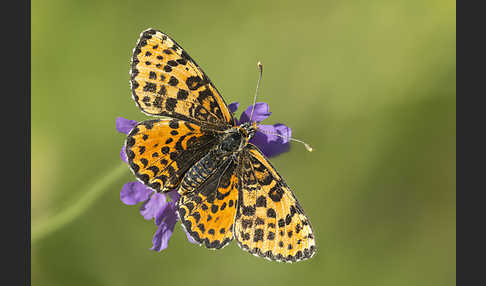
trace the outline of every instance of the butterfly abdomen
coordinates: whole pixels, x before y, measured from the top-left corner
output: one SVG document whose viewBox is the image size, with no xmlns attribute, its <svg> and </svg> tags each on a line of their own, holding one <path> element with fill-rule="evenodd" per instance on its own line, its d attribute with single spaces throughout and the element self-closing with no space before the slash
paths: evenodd
<svg viewBox="0 0 486 286">
<path fill-rule="evenodd" d="M 221 165 L 227 157 L 227 155 L 217 149 L 214 149 L 206 155 L 190 168 L 185 175 L 181 183 L 179 190 L 179 194 L 184 194 L 191 191 L 196 189 L 206 181 Z"/>
</svg>

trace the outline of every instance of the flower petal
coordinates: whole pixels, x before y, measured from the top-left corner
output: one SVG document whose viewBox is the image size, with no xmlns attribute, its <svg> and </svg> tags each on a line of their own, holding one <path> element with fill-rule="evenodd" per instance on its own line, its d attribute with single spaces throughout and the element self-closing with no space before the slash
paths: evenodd
<svg viewBox="0 0 486 286">
<path fill-rule="evenodd" d="M 155 223 L 156 225 L 160 225 L 162 223 L 166 220 L 170 220 L 175 219 L 177 222 L 178 217 L 176 211 L 176 205 L 174 201 L 169 201 L 171 202 L 167 202 L 160 206 L 159 210 L 155 217 Z"/>
<path fill-rule="evenodd" d="M 252 122 L 260 122 L 270 116 L 271 112 L 269 112 L 269 106 L 267 103 L 263 102 L 259 102 L 255 104 L 255 108 L 253 114 Z M 245 122 L 249 122 L 252 110 L 253 105 L 251 105 L 241 114 L 240 119 L 240 124 Z"/>
<path fill-rule="evenodd" d="M 177 202 L 177 200 L 178 200 L 180 196 L 178 192 L 176 191 L 178 190 L 175 190 L 171 191 L 167 193 L 171 199 L 172 201 Z"/>
<path fill-rule="evenodd" d="M 144 186 L 143 184 L 137 181 L 133 182 L 129 182 L 124 185 L 120 193 L 120 198 L 123 203 L 127 205 L 134 205 L 147 200 L 148 198 L 149 200 L 150 195 L 153 191 Z"/>
<path fill-rule="evenodd" d="M 290 145 L 291 129 L 283 124 L 277 124 L 273 125 L 259 125 L 259 130 L 255 133 L 254 137 L 249 141 L 258 147 L 267 158 L 274 157 L 284 152 L 289 151 Z M 269 134 L 266 134 L 261 131 L 269 133 L 279 134 L 285 137 L 285 138 Z"/>
<path fill-rule="evenodd" d="M 116 122 L 116 127 L 117 131 L 121 133 L 128 134 L 131 130 L 137 123 L 137 121 L 133 120 L 129 120 L 122 117 L 117 117 Z"/>
<path fill-rule="evenodd" d="M 120 156 L 122 160 L 126 163 L 128 163 L 128 161 L 125 150 L 125 144 L 124 144 L 120 152 Z"/>
<path fill-rule="evenodd" d="M 196 241 L 195 241 L 187 231 L 185 228 L 183 228 L 187 238 L 189 242 L 195 244 L 200 244 Z"/>
<path fill-rule="evenodd" d="M 230 104 L 229 103 L 228 107 L 231 112 L 234 113 L 236 112 L 239 106 L 239 102 L 234 102 Z"/>
<path fill-rule="evenodd" d="M 147 220 L 151 220 L 152 218 L 156 218 L 157 220 L 157 217 L 162 210 L 169 204 L 166 200 L 166 198 L 164 194 L 162 194 L 154 192 L 150 199 L 145 202 L 140 208 L 140 212 L 143 217 Z"/>
<path fill-rule="evenodd" d="M 160 251 L 168 247 L 168 242 L 173 233 L 174 227 L 178 219 L 176 211 L 176 201 L 170 201 L 162 204 L 155 218 L 155 222 L 158 227 L 158 229 L 153 239 L 153 245 L 152 250 Z"/>
<path fill-rule="evenodd" d="M 290 141 L 291 135 L 291 129 L 287 126 L 286 125 L 277 123 L 278 124 L 270 125 L 258 125 L 258 129 L 257 132 L 264 133 L 267 135 L 267 142 L 277 142 L 281 144 L 284 144 Z M 277 136 L 271 134 L 278 134 L 282 136 L 284 137 Z"/>
<path fill-rule="evenodd" d="M 173 208 L 174 215 L 176 216 L 176 220 L 179 220 L 179 217 L 176 212 L 177 212 L 176 203 L 180 197 L 180 196 L 176 190 L 175 190 L 168 193 L 171 199 L 171 202 L 169 202 Z M 184 231 L 186 234 L 188 241 L 194 244 L 198 244 L 190 235 L 183 226 Z M 162 218 L 162 215 L 156 219 L 156 223 L 160 222 Z M 168 213 L 167 211 L 166 216 Z"/>
<path fill-rule="evenodd" d="M 154 235 L 152 242 L 153 242 L 153 246 L 151 249 L 159 252 L 167 248 L 168 247 L 168 243 L 173 233 L 174 228 L 176 223 L 176 218 L 173 216 L 168 216 L 167 218 L 162 221 Z"/>
</svg>

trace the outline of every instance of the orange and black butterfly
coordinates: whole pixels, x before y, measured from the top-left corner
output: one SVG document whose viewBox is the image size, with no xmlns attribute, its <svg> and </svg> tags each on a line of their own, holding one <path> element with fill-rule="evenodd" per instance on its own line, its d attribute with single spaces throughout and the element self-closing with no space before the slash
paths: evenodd
<svg viewBox="0 0 486 286">
<path fill-rule="evenodd" d="M 126 153 L 129 165 L 135 176 L 147 186 L 158 192 L 166 192 L 176 189 L 181 196 L 177 202 L 178 213 L 183 225 L 194 240 L 208 248 L 217 249 L 224 247 L 235 238 L 241 248 L 253 254 L 272 260 L 291 262 L 303 260 L 312 257 L 315 251 L 315 241 L 311 225 L 301 206 L 288 186 L 260 150 L 249 141 L 258 129 L 258 124 L 250 122 L 238 125 L 224 100 L 208 77 L 190 56 L 172 39 L 160 31 L 149 29 L 142 33 L 133 52 L 131 64 L 131 86 L 133 98 L 140 109 L 148 115 L 167 117 L 140 122 L 130 131 L 126 140 Z"/>
</svg>

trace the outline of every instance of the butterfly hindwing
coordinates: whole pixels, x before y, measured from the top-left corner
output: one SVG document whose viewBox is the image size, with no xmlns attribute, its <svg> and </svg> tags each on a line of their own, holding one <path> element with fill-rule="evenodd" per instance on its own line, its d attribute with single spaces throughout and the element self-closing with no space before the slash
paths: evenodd
<svg viewBox="0 0 486 286">
<path fill-rule="evenodd" d="M 166 119 L 164 120 L 149 120 L 138 123 L 129 133 L 126 142 L 126 152 L 129 165 L 136 177 L 142 181 L 148 186 L 157 191 L 168 190 L 177 186 L 185 172 L 196 162 L 206 154 L 215 143 L 215 137 L 197 125 L 184 121 L 176 119 Z"/>
<path fill-rule="evenodd" d="M 237 126 L 237 122 L 220 94 L 204 72 L 188 54 L 169 36 L 157 30 L 149 29 L 141 33 L 131 59 L 130 79 L 133 98 L 140 109 L 148 115 L 170 117 L 166 119 L 149 120 L 138 123 L 128 134 L 125 144 L 125 150 L 130 168 L 138 179 L 157 192 L 177 190 L 180 196 L 176 203 L 178 215 L 182 224 L 193 239 L 211 249 L 222 248 L 235 238 L 241 248 L 255 255 L 278 261 L 293 262 L 310 258 L 315 252 L 315 240 L 311 225 L 302 208 L 291 190 L 258 148 L 247 142 L 258 129 L 256 123 Z"/>
<path fill-rule="evenodd" d="M 233 117 L 222 97 L 206 75 L 190 56 L 172 39 L 164 33 L 153 29 L 148 29 L 141 34 L 133 53 L 131 68 L 131 84 L 133 97 L 140 109 L 149 115 L 168 116 L 210 126 L 214 128 L 225 129 L 233 124 Z"/>
<path fill-rule="evenodd" d="M 253 254 L 273 260 L 293 262 L 309 258 L 315 253 L 315 241 L 310 223 L 293 193 L 262 153 L 253 144 L 248 144 L 240 155 L 238 167 L 239 185 L 239 205 L 234 228 L 235 236 L 241 248 Z"/>
<path fill-rule="evenodd" d="M 236 165 L 231 159 L 228 159 L 201 185 L 197 189 L 191 190 L 186 190 L 181 196 L 178 203 L 179 216 L 184 227 L 195 240 L 209 248 L 218 249 L 223 247 L 229 243 L 233 238 L 233 225 L 237 207 L 238 193 L 237 187 L 238 181 L 235 171 Z M 185 176 L 192 176 L 189 172 Z"/>
</svg>

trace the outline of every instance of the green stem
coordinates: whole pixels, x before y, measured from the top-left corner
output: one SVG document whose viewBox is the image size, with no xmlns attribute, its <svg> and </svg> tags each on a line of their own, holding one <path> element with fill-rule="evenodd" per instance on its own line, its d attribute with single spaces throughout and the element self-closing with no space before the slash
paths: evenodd
<svg viewBox="0 0 486 286">
<path fill-rule="evenodd" d="M 47 217 L 32 225 L 31 239 L 31 243 L 35 243 L 41 239 L 73 221 L 78 217 L 96 201 L 105 191 L 109 189 L 108 187 L 122 175 L 127 172 L 127 165 L 124 163 L 115 168 L 109 173 L 96 182 L 88 191 L 84 193 L 82 197 L 75 201 L 66 209 L 57 214 L 52 217 Z"/>
</svg>

